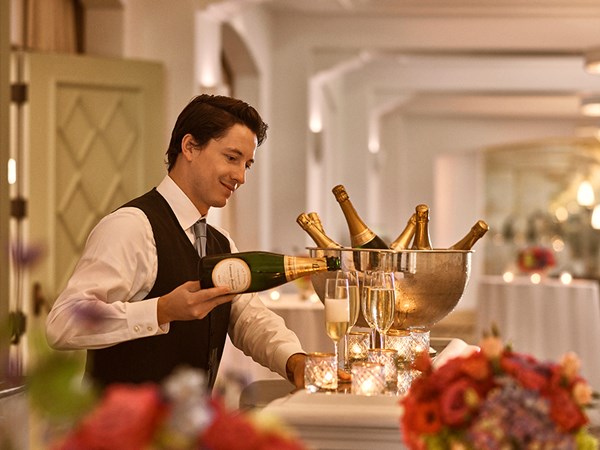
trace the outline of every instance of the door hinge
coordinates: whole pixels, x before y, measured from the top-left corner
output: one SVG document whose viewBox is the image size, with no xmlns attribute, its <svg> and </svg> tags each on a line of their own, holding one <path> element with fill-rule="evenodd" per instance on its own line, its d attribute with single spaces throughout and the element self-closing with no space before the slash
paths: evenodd
<svg viewBox="0 0 600 450">
<path fill-rule="evenodd" d="M 10 200 L 10 213 L 11 217 L 21 220 L 27 216 L 27 200 L 21 197 L 17 197 Z"/>
<path fill-rule="evenodd" d="M 28 98 L 28 84 L 24 83 L 12 83 L 11 86 L 11 102 L 16 104 L 21 105 L 27 102 Z"/>
</svg>

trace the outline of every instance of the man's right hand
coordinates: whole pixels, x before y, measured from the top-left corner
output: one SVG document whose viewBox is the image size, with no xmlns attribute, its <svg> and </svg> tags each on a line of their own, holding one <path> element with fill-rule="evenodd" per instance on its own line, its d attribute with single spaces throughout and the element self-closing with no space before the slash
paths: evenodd
<svg viewBox="0 0 600 450">
<path fill-rule="evenodd" d="M 183 321 L 201 319 L 207 316 L 210 311 L 219 305 L 231 301 L 235 298 L 236 294 L 229 294 L 230 289 L 226 287 L 215 287 L 201 290 L 199 281 L 190 281 L 181 285 L 169 293 L 159 298 L 157 305 L 157 314 L 158 324 L 161 325 L 177 320 Z"/>
</svg>

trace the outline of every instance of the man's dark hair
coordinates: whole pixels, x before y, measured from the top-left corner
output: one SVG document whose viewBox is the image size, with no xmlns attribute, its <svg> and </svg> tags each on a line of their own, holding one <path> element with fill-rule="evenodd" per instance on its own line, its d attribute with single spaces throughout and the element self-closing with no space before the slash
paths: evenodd
<svg viewBox="0 0 600 450">
<path fill-rule="evenodd" d="M 246 126 L 256 135 L 258 147 L 266 140 L 266 132 L 268 125 L 264 122 L 255 108 L 240 100 L 224 96 L 202 94 L 192 99 L 179 115 L 173 129 L 167 153 L 168 170 L 171 170 L 181 150 L 181 143 L 184 136 L 189 133 L 200 148 L 204 148 L 211 139 L 218 139 L 224 136 L 230 128 L 236 124 L 240 124 Z"/>
</svg>

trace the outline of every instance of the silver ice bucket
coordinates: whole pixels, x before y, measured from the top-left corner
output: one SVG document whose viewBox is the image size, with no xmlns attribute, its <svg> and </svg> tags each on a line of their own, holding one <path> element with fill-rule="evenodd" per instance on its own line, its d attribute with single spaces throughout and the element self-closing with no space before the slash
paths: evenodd
<svg viewBox="0 0 600 450">
<path fill-rule="evenodd" d="M 336 256 L 342 259 L 342 270 L 358 270 L 363 278 L 371 270 L 387 270 L 395 272 L 396 284 L 396 308 L 393 329 L 405 329 L 411 327 L 424 327 L 429 328 L 449 314 L 456 307 L 470 278 L 472 250 L 403 250 L 399 251 L 343 248 L 339 249 L 308 247 L 312 257 Z M 324 272 L 312 276 L 313 287 L 322 301 L 326 279 L 336 275 L 331 272 Z M 357 325 L 367 326 L 361 311 Z"/>
</svg>

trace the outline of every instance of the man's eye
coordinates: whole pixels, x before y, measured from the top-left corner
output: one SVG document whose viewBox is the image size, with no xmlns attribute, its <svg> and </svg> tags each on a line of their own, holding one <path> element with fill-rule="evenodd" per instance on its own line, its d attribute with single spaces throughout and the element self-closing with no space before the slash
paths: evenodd
<svg viewBox="0 0 600 450">
<path fill-rule="evenodd" d="M 248 164 L 245 166 L 246 170 L 250 170 L 252 167 L 252 165 Z"/>
</svg>

